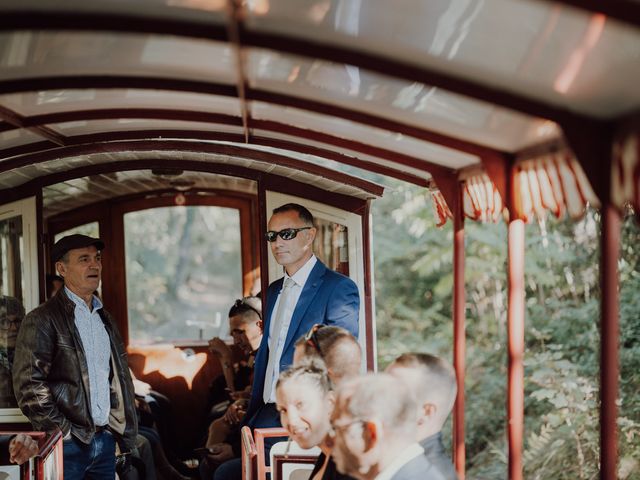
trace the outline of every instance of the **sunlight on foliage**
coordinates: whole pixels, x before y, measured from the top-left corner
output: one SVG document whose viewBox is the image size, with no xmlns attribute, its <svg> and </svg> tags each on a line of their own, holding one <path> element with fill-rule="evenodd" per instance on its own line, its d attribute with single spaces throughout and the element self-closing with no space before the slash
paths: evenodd
<svg viewBox="0 0 640 480">
<path fill-rule="evenodd" d="M 600 214 L 590 209 L 581 221 L 560 220 L 550 217 L 526 227 L 525 448 L 524 455 L 525 477 L 535 479 L 588 479 L 597 477 L 599 469 L 599 242 Z M 441 228 L 435 228 L 430 200 L 426 190 L 398 183 L 384 198 L 375 202 L 373 211 L 378 349 L 378 359 L 381 369 L 400 353 L 408 351 L 432 352 L 452 360 L 452 222 Z M 483 224 L 467 221 L 465 225 L 465 269 L 467 319 L 466 431 L 468 479 L 506 478 L 506 310 L 507 306 L 506 261 L 506 227 L 505 223 Z M 619 478 L 640 479 L 640 282 L 640 227 L 632 217 L 627 217 L 623 225 L 620 262 L 620 313 Z"/>
</svg>

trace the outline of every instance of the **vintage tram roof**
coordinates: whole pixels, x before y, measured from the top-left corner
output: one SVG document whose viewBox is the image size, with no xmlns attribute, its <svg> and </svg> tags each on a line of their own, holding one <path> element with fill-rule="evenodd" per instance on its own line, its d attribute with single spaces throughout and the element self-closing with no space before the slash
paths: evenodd
<svg viewBox="0 0 640 480">
<path fill-rule="evenodd" d="M 640 108 L 640 29 L 640 4 L 614 1 L 615 7 L 599 6 L 608 16 L 587 10 L 595 2 L 566 2 L 490 0 L 482 2 L 448 0 L 350 1 L 249 0 L 243 3 L 230 0 L 47 1 L 7 0 L 0 5 L 0 188 L 12 188 L 28 182 L 50 183 L 46 178 L 63 169 L 81 174 L 97 160 L 121 163 L 137 158 L 195 155 L 194 145 L 203 146 L 207 164 L 217 165 L 233 156 L 245 169 L 261 171 L 272 162 L 277 174 L 286 176 L 299 169 L 304 182 L 345 190 L 361 199 L 381 194 L 380 188 L 356 177 L 363 170 L 425 185 L 481 167 L 487 158 L 520 158 L 542 145 L 564 145 L 563 132 L 618 124 Z M 336 165 L 351 166 L 351 175 L 326 173 Z M 274 156 L 256 159 L 255 151 Z"/>
</svg>

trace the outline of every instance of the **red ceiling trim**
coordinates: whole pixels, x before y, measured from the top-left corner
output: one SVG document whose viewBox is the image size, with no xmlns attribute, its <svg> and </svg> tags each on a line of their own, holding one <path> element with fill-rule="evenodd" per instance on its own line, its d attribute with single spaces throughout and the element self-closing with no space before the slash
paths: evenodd
<svg viewBox="0 0 640 480">
<path fill-rule="evenodd" d="M 0 172 L 8 170 L 4 167 L 12 160 L 5 160 L 14 157 L 59 147 L 59 145 L 47 140 L 38 142 L 21 145 L 0 150 Z"/>
<path fill-rule="evenodd" d="M 29 130 L 42 137 L 61 146 L 66 144 L 64 136 L 52 130 L 46 126 L 41 125 L 39 126 L 35 126 L 29 127 Z M 25 118 L 8 108 L 0 106 L 0 119 L 1 119 L 17 128 L 25 128 L 24 119 Z"/>
<path fill-rule="evenodd" d="M 24 126 L 36 126 L 46 124 L 52 124 L 82 120 L 111 120 L 124 118 L 129 119 L 163 119 L 194 122 L 212 123 L 242 127 L 242 118 L 226 114 L 192 110 L 179 110 L 159 108 L 111 108 L 107 109 L 95 109 L 58 112 L 31 116 L 24 119 Z"/>
<path fill-rule="evenodd" d="M 209 94 L 237 98 L 236 86 L 223 84 L 182 79 L 126 76 L 56 76 L 6 80 L 0 81 L 0 94 L 9 94 L 43 90 L 57 89 L 120 88 L 154 89 Z M 260 101 L 307 110 L 317 113 L 344 118 L 351 121 L 402 134 L 475 155 L 503 155 L 501 151 L 429 130 L 408 125 L 396 121 L 341 107 L 282 94 L 253 89 L 247 89 L 247 99 Z"/>
<path fill-rule="evenodd" d="M 8 94 L 32 92 L 47 90 L 80 89 L 137 89 L 178 91 L 223 96 L 237 98 L 236 86 L 227 84 L 175 78 L 120 75 L 68 75 L 66 76 L 47 76 L 28 78 L 9 79 L 0 81 L 0 94 Z"/>
<path fill-rule="evenodd" d="M 134 13 L 103 13 L 42 10 L 38 11 L 27 10 L 23 11 L 3 11 L 0 17 L 0 31 L 15 30 L 35 30 L 46 31 L 59 30 L 82 31 L 104 31 L 154 34 L 198 38 L 224 42 L 229 41 L 225 24 L 215 24 L 215 15 L 209 15 L 204 11 L 199 12 L 200 21 L 181 18 L 177 15 L 166 18 L 154 17 L 156 18 L 143 17 Z"/>
<path fill-rule="evenodd" d="M 273 175 L 260 182 L 264 184 L 265 189 L 300 197 L 328 205 L 350 212 L 360 214 L 366 201 L 366 200 L 326 191 L 309 184 L 305 184 L 300 182 L 294 182 L 287 178 Z"/>
<path fill-rule="evenodd" d="M 82 120 L 117 119 L 123 118 L 140 119 L 168 119 L 172 120 L 221 124 L 242 127 L 242 118 L 230 115 L 196 111 L 147 108 L 117 109 L 102 109 L 61 112 L 32 116 L 24 119 L 25 125 L 33 125 L 52 124 Z M 252 128 L 281 133 L 296 137 L 303 138 L 376 157 L 419 170 L 427 170 L 432 174 L 450 174 L 453 170 L 431 162 L 385 149 L 319 132 L 268 120 L 261 120 L 251 119 Z M 427 181 L 409 173 L 404 180 L 414 183 L 418 180 L 418 185 L 422 185 Z M 151 130 L 144 130 L 137 135 L 126 138 L 149 138 Z M 394 174 L 384 173 L 383 174 L 397 177 L 397 172 L 404 175 L 400 170 L 390 169 Z M 75 144 L 80 142 L 68 139 L 68 143 Z M 351 157 L 338 153 L 343 159 Z M 337 154 L 329 150 L 323 150 L 328 153 Z M 160 137 L 160 132 L 151 135 Z M 320 156 L 329 158 L 326 153 Z M 184 134 L 180 134 L 180 138 L 185 138 Z M 376 164 L 360 160 L 371 165 Z"/>
<path fill-rule="evenodd" d="M 367 170 L 421 186 L 429 186 L 429 180 L 400 170 L 360 159 L 356 157 L 325 149 L 304 144 L 259 136 L 252 136 L 252 144 L 267 146 L 294 151 L 305 154 L 316 155 L 348 165 Z M 244 142 L 244 137 L 238 134 L 190 130 L 142 130 L 138 131 L 106 132 L 69 137 L 69 145 L 76 145 L 121 140 L 137 140 L 169 138 L 222 141 L 240 143 Z M 13 168 L 19 168 L 24 164 L 30 164 L 29 159 L 14 158 L 0 163 L 0 172 Z M 39 142 L 30 150 L 22 149 L 21 155 L 43 152 L 55 147 L 53 144 Z M 419 159 L 413 160 L 420 163 Z M 4 151 L 0 151 L 0 157 Z"/>
<path fill-rule="evenodd" d="M 381 196 L 384 190 L 381 186 L 347 174 L 331 170 L 321 166 L 288 157 L 267 152 L 253 150 L 243 146 L 214 144 L 195 141 L 169 140 L 135 140 L 133 141 L 111 141 L 103 143 L 92 142 L 84 144 L 57 148 L 35 154 L 8 160 L 0 163 L 0 167 L 4 171 L 29 165 L 40 163 L 59 158 L 97 153 L 117 153 L 127 151 L 143 152 L 149 150 L 192 152 L 217 154 L 249 159 L 291 168 L 314 175 L 330 179 L 334 181 L 360 189 L 376 196 Z M 228 141 L 237 141 L 239 135 L 225 134 L 216 134 Z M 84 136 L 85 140 L 89 141 L 88 136 Z"/>
<path fill-rule="evenodd" d="M 36 192 L 46 186 L 72 179 L 113 172 L 151 169 L 159 167 L 211 173 L 244 178 L 258 182 L 259 190 L 261 185 L 266 188 L 301 196 L 353 212 L 360 212 L 366 200 L 361 199 L 338 193 L 323 190 L 311 185 L 270 173 L 247 169 L 240 166 L 207 162 L 187 160 L 147 159 L 123 161 L 85 166 L 37 178 L 3 194 L 3 199 L 10 201 L 25 197 L 24 191 Z"/>
<path fill-rule="evenodd" d="M 408 173 L 354 157 L 342 154 L 334 151 L 308 145 L 301 144 L 285 140 L 256 136 L 252 136 L 252 143 L 291 151 L 296 151 L 300 153 L 314 155 L 336 161 L 343 164 L 352 166 L 405 181 L 419 186 L 428 187 L 430 182 L 425 178 L 416 176 Z"/>
<path fill-rule="evenodd" d="M 337 137 L 324 133 L 293 126 L 269 120 L 260 120 L 252 119 L 252 127 L 286 134 L 319 142 L 354 151 L 368 155 L 391 161 L 398 164 L 420 170 L 425 170 L 432 174 L 451 174 L 454 170 L 433 162 L 368 144 L 363 143 Z"/>
</svg>

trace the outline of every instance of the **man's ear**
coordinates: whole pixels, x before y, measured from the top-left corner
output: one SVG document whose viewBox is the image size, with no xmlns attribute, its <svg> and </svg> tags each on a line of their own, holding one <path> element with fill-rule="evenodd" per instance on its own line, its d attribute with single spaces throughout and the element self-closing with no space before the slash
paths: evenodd
<svg viewBox="0 0 640 480">
<path fill-rule="evenodd" d="M 308 238 L 309 240 L 308 245 L 311 245 L 313 242 L 315 238 L 317 231 L 316 227 L 312 227 L 307 231 L 308 233 Z"/>
<path fill-rule="evenodd" d="M 258 322 L 256 323 L 258 327 L 259 327 L 262 332 L 264 331 L 264 325 L 262 320 L 258 320 L 260 321 L 256 321 Z"/>
<path fill-rule="evenodd" d="M 437 406 L 433 403 L 425 402 L 422 406 L 422 416 L 423 416 L 430 419 L 431 418 L 437 413 Z"/>
<path fill-rule="evenodd" d="M 382 432 L 380 423 L 376 421 L 367 421 L 363 423 L 363 436 L 365 451 L 368 451 L 376 447 L 379 442 L 379 439 Z"/>
<path fill-rule="evenodd" d="M 64 263 L 60 261 L 59 261 L 55 263 L 55 269 L 58 274 L 62 277 L 64 277 L 66 272 Z"/>
</svg>

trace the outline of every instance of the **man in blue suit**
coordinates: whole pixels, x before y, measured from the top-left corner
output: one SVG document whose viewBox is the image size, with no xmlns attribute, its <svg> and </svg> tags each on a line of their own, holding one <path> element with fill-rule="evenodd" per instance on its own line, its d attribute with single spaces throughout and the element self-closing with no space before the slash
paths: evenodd
<svg viewBox="0 0 640 480">
<path fill-rule="evenodd" d="M 284 277 L 272 283 L 267 290 L 263 338 L 256 357 L 252 392 L 245 423 L 253 429 L 280 426 L 279 415 L 275 407 L 275 385 L 279 374 L 292 364 L 296 340 L 318 323 L 343 327 L 357 337 L 359 329 L 359 293 L 356 285 L 351 279 L 328 268 L 315 257 L 312 248 L 316 233 L 312 214 L 302 205 L 290 203 L 275 209 L 269 222 L 266 237 L 277 263 L 284 267 Z M 238 460 L 233 460 L 220 466 L 215 473 L 215 480 L 239 478 L 240 464 Z"/>
</svg>

